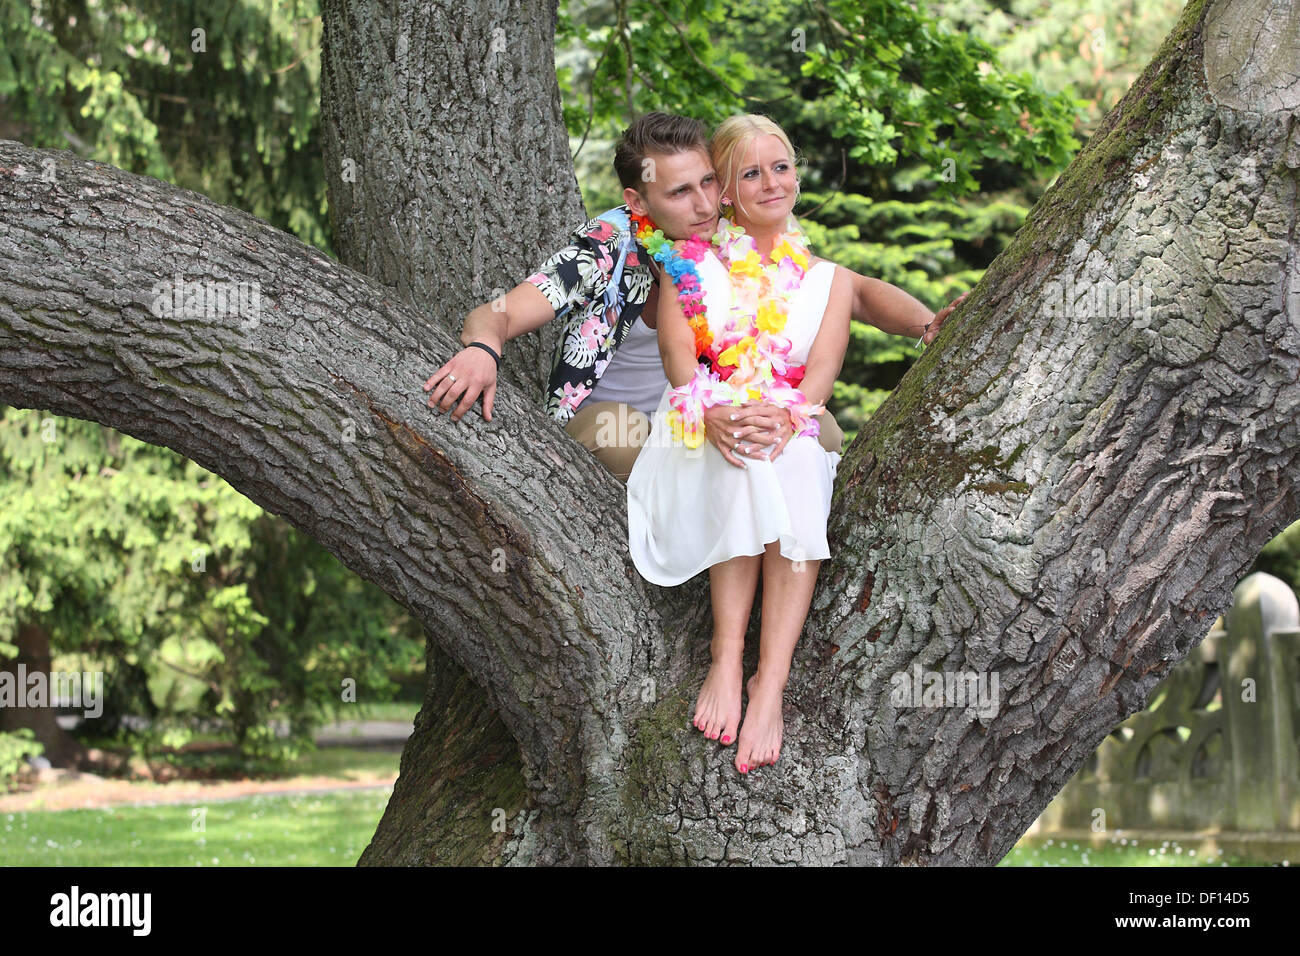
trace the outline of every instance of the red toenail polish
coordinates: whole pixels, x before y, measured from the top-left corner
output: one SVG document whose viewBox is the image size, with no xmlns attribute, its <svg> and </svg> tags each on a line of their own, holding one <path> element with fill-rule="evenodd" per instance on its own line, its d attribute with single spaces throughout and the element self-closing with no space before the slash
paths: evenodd
<svg viewBox="0 0 1300 956">
<path fill-rule="evenodd" d="M 740 769 L 742 773 L 746 773 L 748 768 L 747 769 L 747 765 L 743 764 L 742 764 Z"/>
<path fill-rule="evenodd" d="M 726 735 L 722 737 L 722 741 L 725 745 L 726 744 L 730 742 L 730 738 L 729 735 Z"/>
</svg>

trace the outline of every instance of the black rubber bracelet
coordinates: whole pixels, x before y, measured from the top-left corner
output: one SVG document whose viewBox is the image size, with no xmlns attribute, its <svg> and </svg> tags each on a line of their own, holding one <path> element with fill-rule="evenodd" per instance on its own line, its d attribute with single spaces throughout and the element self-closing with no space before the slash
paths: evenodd
<svg viewBox="0 0 1300 956">
<path fill-rule="evenodd" d="M 490 347 L 483 343 L 475 341 L 470 343 L 467 347 L 478 347 L 488 352 L 493 357 L 499 370 L 500 359 L 500 355 Z"/>
</svg>

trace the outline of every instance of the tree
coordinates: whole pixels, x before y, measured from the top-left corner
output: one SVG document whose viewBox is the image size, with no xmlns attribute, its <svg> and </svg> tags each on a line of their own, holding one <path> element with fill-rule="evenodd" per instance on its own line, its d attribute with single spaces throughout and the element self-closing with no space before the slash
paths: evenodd
<svg viewBox="0 0 1300 956">
<path fill-rule="evenodd" d="M 544 354 L 524 340 L 508 350 L 493 423 L 429 416 L 419 384 L 456 345 L 451 329 L 478 296 L 473 277 L 519 275 L 579 212 L 548 64 L 552 9 L 537 1 L 489 5 L 469 19 L 442 3 L 394 10 L 325 7 L 326 168 L 342 267 L 254 218 L 160 183 L 53 153 L 0 144 L 0 401 L 99 421 L 189 456 L 316 539 L 411 610 L 429 635 L 430 682 L 393 797 L 362 863 L 769 861 L 931 864 L 998 861 L 1114 725 L 1134 711 L 1228 605 L 1237 575 L 1300 510 L 1297 485 L 1300 325 L 1294 128 L 1300 38 L 1275 32 L 1251 0 L 1193 1 L 1151 64 L 844 456 L 828 528 L 832 544 L 787 686 L 786 743 L 779 763 L 746 780 L 729 771 L 730 752 L 689 729 L 690 708 L 704 672 L 710 622 L 704 577 L 667 591 L 642 582 L 625 555 L 624 488 L 540 414 L 534 397 Z M 258 282 L 261 312 L 192 317 L 154 315 L 152 288 L 176 270 L 189 282 Z M 997 712 L 909 705 L 900 695 L 914 669 L 999 678 Z M 502 23 L 539 25 L 508 36 L 509 58 L 493 50 Z M 429 118 L 456 96 L 457 122 L 444 127 Z"/>
<path fill-rule="evenodd" d="M 42 147 L 72 145 L 80 155 L 199 190 L 215 201 L 243 208 L 329 252 L 329 241 L 318 135 L 318 57 L 320 26 L 316 0 L 291 0 L 269 4 L 255 0 L 234 0 L 217 8 L 203 0 L 131 0 L 110 4 L 71 0 L 3 0 L 0 4 L 0 136 Z"/>
<path fill-rule="evenodd" d="M 125 715 L 148 717 L 150 729 L 126 735 L 133 748 L 178 747 L 194 737 L 190 717 L 219 718 L 244 758 L 290 758 L 310 746 L 317 725 L 349 708 L 338 691 L 342 680 L 354 681 L 356 699 L 373 700 L 394 688 L 388 675 L 416 663 L 423 643 L 410 617 L 377 589 L 349 572 L 313 540 L 267 514 L 225 482 L 165 448 L 148 445 L 93 423 L 0 409 L 0 671 L 16 672 L 19 651 L 27 674 L 47 668 L 53 652 L 82 658 L 74 669 L 102 673 L 108 696 L 89 728 L 101 739 L 118 731 Z M 73 766 L 85 750 L 56 723 L 54 708 L 30 706 L 0 709 L 0 733 L 31 727 L 55 766 Z M 291 733 L 278 737 L 270 720 L 287 722 Z"/>
</svg>

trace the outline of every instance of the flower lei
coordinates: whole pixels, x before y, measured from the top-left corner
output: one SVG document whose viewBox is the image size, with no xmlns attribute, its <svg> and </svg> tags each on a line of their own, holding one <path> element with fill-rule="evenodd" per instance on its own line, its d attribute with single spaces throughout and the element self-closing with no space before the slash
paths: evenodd
<svg viewBox="0 0 1300 956">
<path fill-rule="evenodd" d="M 785 231 L 775 238 L 769 263 L 763 264 L 752 237 L 739 225 L 722 218 L 712 242 L 722 263 L 727 266 L 732 289 L 732 310 L 719 341 L 715 344 L 709 325 L 695 263 L 702 260 L 709 247 L 695 235 L 689 240 L 669 241 L 648 219 L 632 214 L 638 239 L 674 278 L 684 313 L 694 333 L 697 358 L 701 360 L 691 381 L 672 390 L 668 420 L 674 439 L 693 449 L 704 443 L 703 408 L 719 404 L 739 405 L 751 398 L 788 409 L 795 434 L 817 436 L 820 430 L 815 416 L 825 410 L 824 404 L 813 406 L 798 388 L 806 367 L 788 362 L 791 341 L 780 334 L 787 323 L 790 304 L 806 272 L 810 258 L 806 238 L 792 216 Z"/>
</svg>

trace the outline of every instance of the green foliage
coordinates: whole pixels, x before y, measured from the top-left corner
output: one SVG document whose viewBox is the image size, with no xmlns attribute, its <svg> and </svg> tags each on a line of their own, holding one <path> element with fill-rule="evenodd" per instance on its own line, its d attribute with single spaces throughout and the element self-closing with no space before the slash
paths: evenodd
<svg viewBox="0 0 1300 956">
<path fill-rule="evenodd" d="M 136 0 L 108 5 L 101 0 L 0 0 L 0 113 L 17 129 L 3 134 L 37 147 L 75 149 L 80 155 L 200 192 L 219 203 L 239 207 L 329 253 L 331 241 L 319 136 L 319 53 L 321 26 L 316 0 L 280 0 L 274 3 L 237 0 L 216 7 L 202 0 Z"/>
<path fill-rule="evenodd" d="M 151 727 L 134 735 L 135 748 L 145 753 L 182 745 L 192 737 L 192 717 L 218 718 L 243 755 L 271 760 L 286 760 L 308 748 L 315 727 L 348 711 L 343 699 L 344 680 L 354 681 L 356 701 L 390 700 L 396 688 L 389 675 L 420 669 L 425 646 L 417 625 L 378 588 L 357 578 L 315 541 L 263 511 L 220 479 L 181 456 L 91 423 L 9 408 L 0 419 L 0 634 L 12 635 L 20 623 L 37 622 L 48 631 L 55 654 L 90 657 L 105 674 L 105 713 L 96 731 L 113 735 L 126 714 L 148 717 Z M 289 737 L 280 738 L 267 726 L 272 719 L 286 723 Z"/>
<path fill-rule="evenodd" d="M 1247 573 L 1259 571 L 1270 574 L 1283 580 L 1300 595 L 1300 520 L 1289 526 L 1265 546 Z"/>
<path fill-rule="evenodd" d="M 996 3 L 985 0 L 939 0 L 929 6 L 947 29 L 969 33 L 998 50 L 999 60 L 1009 69 L 1034 73 L 1049 90 L 1072 90 L 1085 113 L 1079 130 L 1089 135 L 1148 65 L 1160 43 L 1176 23 L 1185 6 L 1184 0 L 1076 0 L 1064 4 L 1047 0 L 1012 0 Z"/>
<path fill-rule="evenodd" d="M 0 732 L 0 790 L 9 787 L 14 777 L 26 765 L 27 757 L 41 754 L 44 749 L 43 745 L 35 741 L 33 732 L 29 729 L 23 728 L 12 732 Z"/>
<path fill-rule="evenodd" d="M 932 17 L 896 0 L 833 0 L 815 7 L 819 40 L 809 45 L 802 72 L 827 82 L 831 94 L 821 102 L 833 137 L 847 142 L 849 157 L 877 167 L 902 162 L 933 170 L 938 193 L 972 192 L 980 188 L 975 176 L 987 160 L 1005 162 L 1025 171 L 1064 167 L 1080 144 L 1072 136 L 1077 110 L 1069 97 L 1049 94 L 1029 73 L 1009 74 L 999 67 L 996 51 L 969 33 L 944 30 Z M 941 175 L 946 163 L 951 179 Z"/>
</svg>

